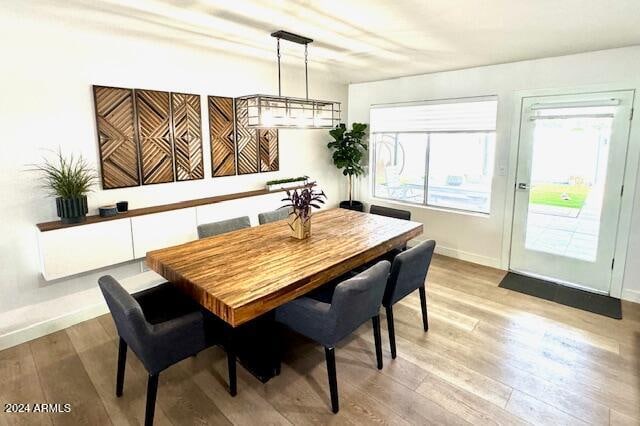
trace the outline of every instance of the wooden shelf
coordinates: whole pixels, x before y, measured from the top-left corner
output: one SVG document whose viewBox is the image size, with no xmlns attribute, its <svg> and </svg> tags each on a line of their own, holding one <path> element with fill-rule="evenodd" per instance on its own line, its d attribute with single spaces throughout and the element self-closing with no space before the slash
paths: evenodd
<svg viewBox="0 0 640 426">
<path fill-rule="evenodd" d="M 232 200 L 257 196 L 275 193 L 284 192 L 284 189 L 280 190 L 270 191 L 265 188 L 257 190 L 208 197 L 149 207 L 129 210 L 128 212 L 120 213 L 111 217 L 101 217 L 98 215 L 91 215 L 87 216 L 84 222 L 73 224 L 65 224 L 60 221 L 55 221 L 40 223 L 36 225 L 41 232 L 45 232 L 55 230 L 92 224 L 121 219 L 122 219 L 187 208 L 217 203 Z M 299 186 L 288 189 L 297 189 L 302 188 L 305 186 Z"/>
</svg>

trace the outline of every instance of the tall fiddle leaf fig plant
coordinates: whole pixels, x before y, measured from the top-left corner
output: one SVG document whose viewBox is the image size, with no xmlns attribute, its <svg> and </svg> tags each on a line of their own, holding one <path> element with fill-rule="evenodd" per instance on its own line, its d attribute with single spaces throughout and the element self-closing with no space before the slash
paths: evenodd
<svg viewBox="0 0 640 426">
<path fill-rule="evenodd" d="M 345 124 L 341 123 L 329 132 L 334 141 L 328 143 L 328 148 L 333 150 L 333 160 L 334 164 L 337 168 L 342 170 L 343 175 L 348 177 L 349 195 L 349 205 L 353 205 L 353 178 L 364 174 L 365 170 L 361 163 L 364 154 L 368 149 L 367 145 L 363 141 L 366 135 L 367 124 L 361 123 L 352 123 L 352 130 L 348 130 Z"/>
</svg>

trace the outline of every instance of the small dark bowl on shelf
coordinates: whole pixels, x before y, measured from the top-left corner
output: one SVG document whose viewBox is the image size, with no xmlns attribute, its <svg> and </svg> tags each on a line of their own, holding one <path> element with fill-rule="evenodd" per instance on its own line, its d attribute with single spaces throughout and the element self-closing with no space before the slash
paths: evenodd
<svg viewBox="0 0 640 426">
<path fill-rule="evenodd" d="M 121 201 L 116 203 L 117 209 L 118 212 L 120 213 L 127 212 L 128 210 L 128 201 Z"/>
<path fill-rule="evenodd" d="M 117 215 L 118 211 L 115 205 L 109 205 L 105 206 L 102 206 L 98 208 L 100 217 L 111 217 Z"/>
</svg>

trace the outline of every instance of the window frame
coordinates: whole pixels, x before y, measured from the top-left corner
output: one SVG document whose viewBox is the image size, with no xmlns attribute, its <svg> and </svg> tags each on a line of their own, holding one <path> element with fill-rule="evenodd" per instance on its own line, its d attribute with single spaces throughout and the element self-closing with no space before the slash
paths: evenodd
<svg viewBox="0 0 640 426">
<path fill-rule="evenodd" d="M 495 145 L 497 141 L 497 123 L 495 129 L 491 131 L 483 130 L 444 130 L 422 131 L 415 130 L 405 131 L 382 131 L 378 132 L 370 131 L 369 139 L 373 145 L 370 151 L 369 161 L 372 166 L 370 176 L 370 191 L 372 198 L 392 203 L 398 203 L 423 208 L 487 217 L 491 216 L 491 204 L 493 192 L 493 183 L 495 168 L 495 160 L 496 152 Z M 491 173 L 491 182 L 489 192 L 489 206 L 488 211 L 483 211 L 446 206 L 442 206 L 429 203 L 429 184 L 430 170 L 431 134 L 460 134 L 483 134 L 487 136 L 493 135 L 493 161 Z M 377 144 L 376 135 L 394 135 L 395 143 L 398 144 L 398 134 L 421 134 L 425 135 L 427 140 L 426 145 L 424 164 L 425 173 L 423 187 L 423 203 L 380 196 L 376 194 L 376 174 Z M 425 105 L 429 104 L 433 105 L 442 104 L 475 102 L 492 99 L 496 101 L 496 122 L 497 122 L 498 100 L 498 96 L 483 96 L 479 97 L 447 99 L 430 101 L 384 104 L 384 106 L 404 106 Z M 370 107 L 383 106 L 383 104 L 377 104 Z"/>
</svg>

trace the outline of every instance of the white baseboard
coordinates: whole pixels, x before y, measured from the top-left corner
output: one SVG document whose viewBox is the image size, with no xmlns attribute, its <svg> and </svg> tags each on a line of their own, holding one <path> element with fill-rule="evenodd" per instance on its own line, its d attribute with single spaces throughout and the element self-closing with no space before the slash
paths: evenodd
<svg viewBox="0 0 640 426">
<path fill-rule="evenodd" d="M 22 327 L 7 331 L 0 335 L 0 350 L 6 349 L 64 329 L 87 320 L 95 318 L 108 312 L 107 306 L 97 288 L 85 291 L 79 299 L 91 301 L 88 305 L 62 314 L 54 314 L 51 318 L 47 318 Z M 124 279 L 120 282 L 126 290 L 132 293 L 156 286 L 165 280 L 154 272 L 148 271 Z M 33 312 L 46 307 L 35 305 L 31 307 L 18 309 L 16 314 L 8 313 L 4 314 L 6 319 L 12 319 L 16 317 L 35 316 Z M 49 301 L 62 308 L 68 304 L 76 303 L 78 299 L 72 299 L 72 295 L 63 300 Z"/>
<path fill-rule="evenodd" d="M 622 292 L 621 299 L 632 302 L 639 303 L 640 303 L 640 291 L 636 290 L 627 289 L 623 289 Z"/>
<path fill-rule="evenodd" d="M 451 248 L 436 244 L 435 253 L 445 256 L 486 266 L 499 269 L 505 269 L 502 268 L 500 259 L 498 259 L 469 252 Z M 412 240 L 408 244 L 409 247 L 413 246 L 420 242 L 428 240 L 425 238 L 417 238 Z"/>
<path fill-rule="evenodd" d="M 64 329 L 74 325 L 99 316 L 108 312 L 106 303 L 102 302 L 64 315 L 42 321 L 26 327 L 5 334 L 0 337 L 0 350 L 6 349 Z"/>
</svg>

